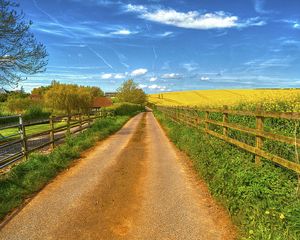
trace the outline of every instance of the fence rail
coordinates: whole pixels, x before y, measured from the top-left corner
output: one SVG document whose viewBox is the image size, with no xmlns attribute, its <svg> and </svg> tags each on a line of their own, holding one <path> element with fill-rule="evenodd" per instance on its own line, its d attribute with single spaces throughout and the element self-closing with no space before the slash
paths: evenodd
<svg viewBox="0 0 300 240">
<path fill-rule="evenodd" d="M 25 123 L 23 118 L 21 115 L 13 116 L 14 118 L 18 117 L 19 123 L 14 125 L 0 127 L 0 169 L 2 169 L 13 164 L 23 158 L 27 158 L 30 153 L 50 146 L 50 149 L 54 149 L 56 145 L 63 141 L 68 134 L 75 134 L 89 128 L 96 119 L 103 118 L 109 116 L 114 115 L 113 111 L 102 110 L 93 115 L 88 114 L 86 115 L 78 115 L 54 116 L 50 116 L 49 119 L 44 119 L 39 122 L 29 123 Z M 32 134 L 30 128 L 39 126 L 46 127 L 47 130 L 35 131 Z M 2 134 L 8 131 L 14 132 L 12 134 Z M 9 119 L 12 117 L 6 117 Z"/>
<path fill-rule="evenodd" d="M 300 113 L 296 112 L 283 113 L 275 112 L 265 112 L 258 108 L 258 111 L 241 111 L 229 110 L 225 105 L 223 109 L 201 109 L 189 107 L 176 107 L 156 106 L 157 110 L 163 113 L 174 121 L 179 123 L 183 123 L 201 130 L 210 135 L 223 140 L 242 149 L 254 154 L 255 156 L 255 161 L 258 166 L 261 162 L 261 158 L 264 158 L 288 169 L 295 171 L 296 173 L 300 174 L 300 165 L 297 158 L 295 161 L 291 161 L 279 156 L 273 154 L 263 149 L 265 138 L 294 146 L 296 150 L 300 147 L 300 139 L 295 137 L 291 137 L 273 133 L 264 130 L 264 123 L 265 119 L 270 118 L 290 120 L 295 122 L 300 120 Z M 232 123 L 229 122 L 229 115 L 234 115 L 254 117 L 256 122 L 256 127 L 254 128 L 247 127 L 240 124 Z M 230 129 L 251 135 L 255 137 L 255 147 L 233 138 L 228 135 L 228 130 Z M 222 121 L 217 121 L 209 118 L 211 113 L 217 113 L 223 116 Z M 222 133 L 210 129 L 210 125 L 224 128 Z M 204 113 L 204 117 L 199 115 L 199 113 Z M 200 126 L 204 124 L 204 128 Z"/>
</svg>

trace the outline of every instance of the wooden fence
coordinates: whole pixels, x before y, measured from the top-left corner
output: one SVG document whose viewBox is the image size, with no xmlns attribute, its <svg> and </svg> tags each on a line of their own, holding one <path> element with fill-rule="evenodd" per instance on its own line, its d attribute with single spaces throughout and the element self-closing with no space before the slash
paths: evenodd
<svg viewBox="0 0 300 240">
<path fill-rule="evenodd" d="M 264 120 L 267 118 L 283 119 L 297 121 L 299 122 L 300 118 L 300 113 L 292 112 L 287 113 L 275 112 L 265 112 L 261 110 L 253 111 L 243 111 L 229 110 L 225 105 L 223 109 L 202 109 L 186 107 L 174 107 L 156 106 L 156 108 L 174 121 L 186 124 L 192 127 L 196 127 L 202 130 L 207 134 L 214 136 L 249 152 L 254 154 L 256 164 L 260 164 L 262 157 L 286 168 L 294 171 L 299 174 L 300 172 L 300 168 L 299 159 L 296 157 L 295 161 L 291 161 L 279 156 L 272 154 L 266 150 L 263 150 L 264 139 L 268 139 L 280 142 L 294 146 L 297 153 L 300 144 L 300 138 L 285 136 L 265 131 L 264 126 Z M 228 121 L 229 115 L 248 116 L 256 118 L 256 127 L 254 128 L 247 127 L 240 124 L 232 123 Z M 230 129 L 255 136 L 255 147 L 228 136 L 228 130 Z M 223 115 L 222 121 L 212 120 L 209 115 L 213 113 L 218 113 Z M 218 126 L 223 128 L 223 132 L 222 134 L 210 129 L 210 126 Z M 199 112 L 203 113 L 204 117 L 199 116 Z M 201 124 L 205 126 L 201 128 Z"/>
<path fill-rule="evenodd" d="M 57 116 L 52 116 L 48 119 L 43 120 L 32 123 L 28 122 L 26 123 L 21 115 L 6 117 L 11 119 L 16 118 L 18 119 L 18 123 L 0 127 L 0 133 L 9 129 L 13 129 L 14 133 L 7 136 L 0 136 L 0 169 L 8 166 L 23 158 L 27 158 L 30 153 L 44 148 L 50 145 L 50 149 L 54 149 L 55 145 L 65 139 L 67 135 L 81 132 L 90 127 L 95 120 L 101 118 L 114 115 L 114 111 L 105 111 L 100 111 L 92 115 L 83 115 L 79 114 L 75 115 Z M 26 130 L 31 127 L 38 126 L 45 126 L 48 125 L 48 130 L 31 133 Z"/>
</svg>

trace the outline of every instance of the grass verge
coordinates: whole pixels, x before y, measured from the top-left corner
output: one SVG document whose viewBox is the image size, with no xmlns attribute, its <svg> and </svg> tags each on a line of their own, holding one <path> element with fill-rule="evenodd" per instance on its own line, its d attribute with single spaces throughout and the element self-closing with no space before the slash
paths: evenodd
<svg viewBox="0 0 300 240">
<path fill-rule="evenodd" d="M 21 205 L 24 201 L 42 188 L 60 172 L 67 168 L 74 159 L 79 158 L 81 153 L 96 144 L 96 142 L 105 138 L 117 131 L 130 119 L 130 116 L 117 116 L 98 120 L 93 124 L 91 128 L 78 135 L 68 137 L 65 143 L 59 146 L 48 155 L 44 155 L 36 153 L 29 156 L 28 160 L 20 163 L 14 167 L 6 174 L 0 176 L 0 220 L 4 218 L 7 214 L 17 207 Z"/>
<path fill-rule="evenodd" d="M 188 154 L 192 160 L 195 168 L 201 177 L 206 181 L 213 196 L 225 206 L 229 211 L 233 221 L 240 229 L 240 239 L 271 240 L 293 240 L 300 239 L 300 201 L 296 194 L 297 178 L 295 174 L 268 162 L 263 162 L 262 166 L 258 167 L 254 164 L 252 155 L 241 150 L 223 141 L 210 136 L 207 136 L 199 130 L 175 123 L 167 119 L 160 112 L 154 112 L 157 118 L 165 129 L 169 137 L 177 146 L 180 149 Z"/>
</svg>

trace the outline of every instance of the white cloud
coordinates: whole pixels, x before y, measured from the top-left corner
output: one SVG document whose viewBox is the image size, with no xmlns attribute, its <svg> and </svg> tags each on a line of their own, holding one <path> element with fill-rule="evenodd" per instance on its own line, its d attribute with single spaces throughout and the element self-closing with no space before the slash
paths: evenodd
<svg viewBox="0 0 300 240">
<path fill-rule="evenodd" d="M 140 5 L 134 5 L 130 4 L 126 6 L 126 10 L 130 12 L 134 12 L 138 13 L 140 18 L 155 22 L 179 27 L 183 28 L 204 30 L 209 29 L 220 29 L 238 27 L 259 26 L 264 25 L 264 21 L 258 20 L 260 18 L 252 18 L 244 20 L 239 20 L 239 17 L 230 14 L 222 11 L 208 13 L 204 13 L 196 11 L 180 12 L 173 9 L 161 9 L 151 10 L 144 6 Z"/>
<path fill-rule="evenodd" d="M 149 81 L 152 82 L 156 81 L 158 78 L 156 77 L 151 77 Z"/>
<path fill-rule="evenodd" d="M 154 90 L 159 90 L 163 91 L 166 90 L 166 86 L 162 86 L 155 84 L 148 86 L 149 89 Z"/>
<path fill-rule="evenodd" d="M 148 9 L 147 8 L 141 5 L 137 5 L 129 4 L 127 5 L 126 6 L 126 10 L 130 12 L 144 12 Z"/>
<path fill-rule="evenodd" d="M 105 73 L 107 74 L 102 74 L 101 77 L 103 79 L 109 79 L 113 77 L 113 75 L 109 73 Z"/>
<path fill-rule="evenodd" d="M 139 84 L 138 87 L 144 89 L 142 88 L 147 88 L 149 86 L 144 84 Z"/>
<path fill-rule="evenodd" d="M 180 75 L 176 73 L 169 73 L 168 74 L 164 74 L 160 77 L 162 78 L 167 79 L 176 79 L 180 78 Z"/>
<path fill-rule="evenodd" d="M 209 81 L 211 79 L 209 77 L 203 76 L 200 78 L 202 81 Z"/>
<path fill-rule="evenodd" d="M 133 77 L 145 75 L 148 71 L 148 69 L 142 68 L 138 69 L 137 69 L 131 72 L 131 76 L 133 76 Z"/>
<path fill-rule="evenodd" d="M 182 12 L 178 12 L 172 9 L 168 10 L 163 10 L 161 9 L 154 12 L 147 12 L 142 15 L 143 18 L 151 21 L 163 23 L 168 25 L 172 25 L 184 28 L 201 29 L 224 28 L 228 28 L 233 27 L 237 25 L 238 17 L 234 16 L 226 15 L 224 12 L 208 13 L 202 15 L 196 11 L 190 11 L 186 13 Z"/>
<path fill-rule="evenodd" d="M 114 77 L 116 79 L 122 79 L 126 77 L 124 74 L 115 74 Z"/>
<path fill-rule="evenodd" d="M 134 34 L 137 32 L 133 32 L 127 29 L 120 29 L 122 30 L 118 30 L 111 33 L 111 34 L 116 35 L 129 35 Z"/>
</svg>

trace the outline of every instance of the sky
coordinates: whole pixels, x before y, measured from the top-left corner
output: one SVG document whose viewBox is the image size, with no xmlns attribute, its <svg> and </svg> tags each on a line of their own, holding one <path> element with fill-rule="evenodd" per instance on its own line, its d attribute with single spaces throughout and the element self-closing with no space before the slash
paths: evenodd
<svg viewBox="0 0 300 240">
<path fill-rule="evenodd" d="M 31 30 L 39 41 L 45 45 L 49 54 L 49 62 L 46 72 L 28 77 L 22 84 L 27 91 L 42 85 L 49 85 L 52 80 L 68 83 L 101 87 L 104 91 L 115 91 L 126 79 L 134 79 L 147 93 L 201 89 L 293 88 L 300 87 L 300 0 L 294 0 L 171 0 L 151 0 L 145 1 L 111 0 L 19 0 L 20 7 L 33 23 Z"/>
</svg>

